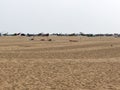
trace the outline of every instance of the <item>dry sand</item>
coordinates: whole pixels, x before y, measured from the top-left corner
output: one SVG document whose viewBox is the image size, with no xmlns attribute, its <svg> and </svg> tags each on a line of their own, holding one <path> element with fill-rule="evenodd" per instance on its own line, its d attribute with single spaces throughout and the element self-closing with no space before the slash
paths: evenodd
<svg viewBox="0 0 120 90">
<path fill-rule="evenodd" d="M 106 37 L 73 37 L 57 37 L 53 36 L 47 37 L 35 37 L 35 40 L 31 41 L 30 41 L 28 37 L 12 37 L 8 36 L 10 37 L 0 37 L 0 90 L 120 90 L 120 38 Z M 53 41 L 40 41 L 40 39 L 44 39 L 46 40 L 50 38 Z M 69 42 L 69 40 L 76 40 L 79 42 Z"/>
</svg>

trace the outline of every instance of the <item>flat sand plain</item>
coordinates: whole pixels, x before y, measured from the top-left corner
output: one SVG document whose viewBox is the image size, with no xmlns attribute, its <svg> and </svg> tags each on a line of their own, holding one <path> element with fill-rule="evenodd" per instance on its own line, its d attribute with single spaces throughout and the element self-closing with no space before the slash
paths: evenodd
<svg viewBox="0 0 120 90">
<path fill-rule="evenodd" d="M 31 41 L 30 42 L 29 37 L 25 37 L 15 36 L 16 37 L 8 36 L 0 37 L 0 90 L 120 90 L 120 38 L 108 37 L 78 37 L 80 36 L 74 37 L 64 37 L 66 36 L 60 37 L 55 36 L 45 37 L 35 37 L 35 40 Z M 69 40 L 76 40 L 79 42 L 69 42 Z M 45 39 L 45 41 L 40 41 L 41 39 Z M 48 39 L 52 39 L 52 41 L 47 41 Z"/>
</svg>

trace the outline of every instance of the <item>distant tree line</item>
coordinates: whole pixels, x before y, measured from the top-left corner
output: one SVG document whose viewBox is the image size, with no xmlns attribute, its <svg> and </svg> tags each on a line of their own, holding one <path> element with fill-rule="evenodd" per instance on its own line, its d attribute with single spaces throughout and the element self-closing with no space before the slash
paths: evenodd
<svg viewBox="0 0 120 90">
<path fill-rule="evenodd" d="M 12 34 L 4 33 L 5 34 L 0 33 L 0 36 L 29 36 L 27 37 L 34 36 L 82 36 L 91 37 L 104 36 L 111 36 L 120 37 L 120 34 L 116 33 L 112 34 L 85 34 L 81 32 L 79 33 L 73 33 L 69 34 L 59 33 L 51 33 L 53 34 L 45 33 L 32 34 L 28 33 L 27 34 L 23 33 L 16 33 Z"/>
</svg>

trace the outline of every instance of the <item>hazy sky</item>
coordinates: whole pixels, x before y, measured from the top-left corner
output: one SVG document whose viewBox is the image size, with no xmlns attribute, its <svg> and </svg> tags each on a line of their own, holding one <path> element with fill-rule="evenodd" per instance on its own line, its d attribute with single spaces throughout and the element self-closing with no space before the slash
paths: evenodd
<svg viewBox="0 0 120 90">
<path fill-rule="evenodd" d="M 0 0 L 0 32 L 7 32 L 12 33 L 16 32 L 33 33 L 37 33 L 42 32 L 47 33 L 45 32 L 54 33 L 73 33 L 73 32 L 77 33 L 81 32 L 88 33 L 120 33 L 120 0 Z"/>
</svg>

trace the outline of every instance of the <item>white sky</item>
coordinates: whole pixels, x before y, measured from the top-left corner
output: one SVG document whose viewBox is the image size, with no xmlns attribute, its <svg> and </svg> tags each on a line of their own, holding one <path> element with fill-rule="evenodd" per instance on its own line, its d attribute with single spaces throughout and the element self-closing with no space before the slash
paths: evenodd
<svg viewBox="0 0 120 90">
<path fill-rule="evenodd" d="M 77 33 L 81 32 L 88 33 L 120 33 L 120 0 L 0 0 L 0 32 L 6 32 L 13 33 L 17 32 L 32 33 L 37 33 L 42 32 L 47 33 L 45 32 L 52 33 L 73 33 L 73 32 Z"/>
</svg>

